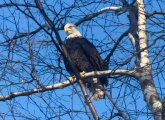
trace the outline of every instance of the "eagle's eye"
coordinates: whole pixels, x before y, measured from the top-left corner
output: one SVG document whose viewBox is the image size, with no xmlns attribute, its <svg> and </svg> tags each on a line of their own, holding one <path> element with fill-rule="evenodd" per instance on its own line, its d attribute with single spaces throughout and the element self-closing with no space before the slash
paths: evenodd
<svg viewBox="0 0 165 120">
<path fill-rule="evenodd" d="M 72 28 L 72 26 L 67 27 L 70 28 Z"/>
</svg>

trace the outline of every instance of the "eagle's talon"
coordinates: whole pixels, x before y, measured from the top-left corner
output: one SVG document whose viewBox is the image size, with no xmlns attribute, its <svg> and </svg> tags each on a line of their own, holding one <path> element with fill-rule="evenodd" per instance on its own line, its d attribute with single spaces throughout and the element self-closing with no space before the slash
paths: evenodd
<svg viewBox="0 0 165 120">
<path fill-rule="evenodd" d="M 70 81 L 74 81 L 75 80 L 75 76 L 70 76 L 69 79 Z"/>
<path fill-rule="evenodd" d="M 79 73 L 81 74 L 80 75 L 81 77 L 85 75 L 85 73 L 87 72 L 83 71 Z"/>
</svg>

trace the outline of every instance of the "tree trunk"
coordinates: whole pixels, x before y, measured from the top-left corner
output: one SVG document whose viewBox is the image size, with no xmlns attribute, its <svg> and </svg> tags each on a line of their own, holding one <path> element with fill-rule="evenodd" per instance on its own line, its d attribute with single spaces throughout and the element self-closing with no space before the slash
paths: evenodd
<svg viewBox="0 0 165 120">
<path fill-rule="evenodd" d="M 139 36 L 140 58 L 140 63 L 139 65 L 140 69 L 138 70 L 139 74 L 139 79 L 142 91 L 143 91 L 144 96 L 145 100 L 150 107 L 150 108 L 153 113 L 155 120 L 162 120 L 162 104 L 159 97 L 154 84 L 153 79 L 151 66 L 148 53 L 147 46 L 148 48 L 147 43 L 146 26 L 146 19 L 144 5 L 144 1 L 142 0 L 137 0 L 138 14 L 138 32 Z"/>
</svg>

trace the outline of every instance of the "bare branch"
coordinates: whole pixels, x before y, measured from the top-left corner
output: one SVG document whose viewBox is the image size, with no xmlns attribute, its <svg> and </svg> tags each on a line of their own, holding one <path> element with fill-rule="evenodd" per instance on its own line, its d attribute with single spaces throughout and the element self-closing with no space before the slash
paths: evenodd
<svg viewBox="0 0 165 120">
<path fill-rule="evenodd" d="M 75 24 L 77 26 L 86 21 L 88 21 L 94 18 L 95 17 L 96 17 L 101 14 L 106 13 L 110 11 L 118 11 L 123 10 L 125 9 L 121 6 L 117 6 L 119 7 L 106 7 L 102 9 L 97 11 L 97 12 L 90 14 L 78 20 Z"/>
<path fill-rule="evenodd" d="M 49 27 L 45 24 L 41 26 L 35 30 L 31 32 L 27 33 L 19 33 L 19 35 L 16 35 L 12 38 L 10 40 L 16 39 L 24 37 L 31 35 L 33 35 L 37 33 L 45 27 Z"/>
<path fill-rule="evenodd" d="M 110 52 L 106 57 L 104 60 L 105 64 L 109 64 L 110 59 L 114 52 L 118 46 L 119 44 L 126 35 L 127 37 L 127 35 L 129 31 L 130 30 L 128 30 L 124 32 L 119 38 L 115 44 L 113 48 Z M 105 66 L 108 68 L 106 65 Z"/>
<path fill-rule="evenodd" d="M 26 96 L 36 93 L 45 92 L 50 90 L 59 89 L 63 88 L 70 85 L 76 81 L 71 79 L 66 81 L 65 82 L 53 84 L 54 85 L 42 86 L 41 87 L 29 90 L 27 90 L 20 92 L 16 92 L 10 93 L 10 94 L 5 96 L 1 95 L 0 97 L 0 101 L 3 101 L 12 99 L 19 96 Z"/>
<path fill-rule="evenodd" d="M 163 11 L 154 11 L 152 12 L 147 14 L 146 17 L 148 17 L 146 18 L 151 17 L 155 15 L 165 15 L 165 12 Z"/>
<path fill-rule="evenodd" d="M 70 79 L 66 81 L 61 83 L 57 83 L 52 85 L 42 86 L 41 87 L 29 90 L 27 90 L 20 92 L 15 92 L 11 93 L 8 95 L 3 95 L 5 96 L 1 95 L 0 97 L 0 101 L 3 101 L 12 99 L 16 97 L 23 96 L 31 95 L 32 94 L 36 93 L 45 92 L 51 90 L 60 89 L 71 85 L 76 82 L 76 79 L 72 80 L 74 79 Z M 83 74 L 84 75 L 80 77 L 82 78 L 93 77 L 103 76 L 110 75 L 117 75 L 119 74 L 126 75 L 134 77 L 138 77 L 138 73 L 137 75 L 136 71 L 132 70 L 133 71 L 129 70 L 107 70 L 105 71 L 96 71 L 90 72 Z"/>
<path fill-rule="evenodd" d="M 134 70 L 129 70 L 120 69 L 116 70 L 110 70 L 100 71 L 96 71 L 85 73 L 82 77 L 81 75 L 82 78 L 93 77 L 101 76 L 114 75 L 120 75 L 118 74 L 123 75 L 125 75 L 134 77 L 138 77 L 138 73 Z"/>
<path fill-rule="evenodd" d="M 125 114 L 124 113 L 118 106 L 117 104 L 110 95 L 109 96 L 107 92 L 105 92 L 105 94 L 111 102 L 114 107 L 118 112 L 119 114 L 117 115 L 121 117 L 125 120 L 129 120 L 128 116 Z"/>
<path fill-rule="evenodd" d="M 7 7 L 13 7 L 17 6 L 28 7 L 37 7 L 34 5 L 29 3 L 27 4 L 14 3 L 12 2 L 13 3 L 8 3 L 0 4 L 0 8 Z"/>
</svg>

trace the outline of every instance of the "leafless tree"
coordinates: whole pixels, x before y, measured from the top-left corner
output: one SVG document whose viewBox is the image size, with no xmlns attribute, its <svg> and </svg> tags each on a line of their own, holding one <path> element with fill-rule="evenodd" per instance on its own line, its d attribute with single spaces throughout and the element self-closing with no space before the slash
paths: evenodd
<svg viewBox="0 0 165 120">
<path fill-rule="evenodd" d="M 20 1 L 16 0 L 2 0 L 0 4 L 0 92 L 0 105 L 1 103 L 0 117 L 2 120 L 11 119 L 48 120 L 53 119 L 64 120 L 62 119 L 81 120 L 87 119 L 115 120 L 119 119 L 130 120 L 153 120 L 165 120 L 165 60 L 165 0 L 118 0 L 116 1 L 110 0 L 24 0 Z M 85 37 L 96 46 L 105 63 L 107 70 L 103 71 L 92 71 L 81 76 L 74 67 L 63 44 L 66 35 L 63 31 L 63 27 L 68 22 L 73 23 L 78 26 L 84 37 Z M 105 90 L 106 95 L 105 99 L 97 101 L 90 99 L 90 95 L 88 91 L 84 86 L 82 82 L 83 78 L 92 76 L 108 76 L 109 83 Z M 76 71 L 76 80 L 69 79 L 69 75 L 64 66 L 62 57 L 66 57 L 72 68 Z"/>
</svg>

